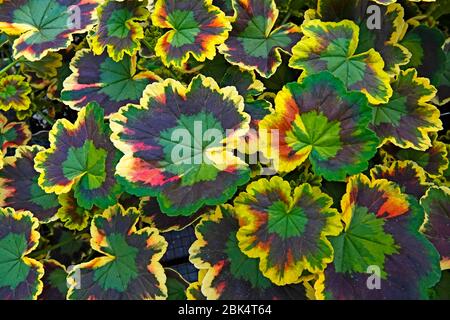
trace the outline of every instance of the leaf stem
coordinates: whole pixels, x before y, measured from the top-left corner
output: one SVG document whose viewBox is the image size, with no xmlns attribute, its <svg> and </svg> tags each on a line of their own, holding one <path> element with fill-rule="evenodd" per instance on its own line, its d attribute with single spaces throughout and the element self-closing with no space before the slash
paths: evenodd
<svg viewBox="0 0 450 320">
<path fill-rule="evenodd" d="M 291 11 L 288 11 L 288 12 L 282 22 L 281 25 L 284 25 L 286 22 L 287 24 L 287 22 L 291 16 Z"/>
<path fill-rule="evenodd" d="M 445 112 L 447 113 L 441 113 L 441 118 L 442 116 L 446 116 L 450 115 L 450 112 Z"/>
<path fill-rule="evenodd" d="M 12 67 L 18 63 L 22 62 L 21 61 L 20 59 L 18 60 L 14 60 L 6 66 L 1 70 L 0 71 L 0 75 L 2 75 Z"/>
<path fill-rule="evenodd" d="M 62 242 L 60 242 L 52 246 L 36 251 L 33 252 L 29 255 L 32 257 L 38 257 L 42 254 L 52 251 L 70 243 L 75 240 L 73 238 Z"/>
</svg>

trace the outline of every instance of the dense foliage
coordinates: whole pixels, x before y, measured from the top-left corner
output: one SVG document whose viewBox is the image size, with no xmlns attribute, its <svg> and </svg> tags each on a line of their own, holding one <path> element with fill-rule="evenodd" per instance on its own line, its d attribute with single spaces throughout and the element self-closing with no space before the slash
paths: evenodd
<svg viewBox="0 0 450 320">
<path fill-rule="evenodd" d="M 446 105 L 450 100 L 450 0 L 0 0 L 0 299 L 424 299 L 450 299 L 450 113 Z M 198 271 L 198 280 L 190 283 L 163 260 L 172 245 L 168 235 L 192 227 L 196 239 L 184 254 Z"/>
</svg>

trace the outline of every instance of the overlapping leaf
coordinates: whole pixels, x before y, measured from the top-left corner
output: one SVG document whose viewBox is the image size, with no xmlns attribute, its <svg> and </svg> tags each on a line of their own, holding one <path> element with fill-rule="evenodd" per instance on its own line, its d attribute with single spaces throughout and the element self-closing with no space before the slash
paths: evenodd
<svg viewBox="0 0 450 320">
<path fill-rule="evenodd" d="M 0 113 L 0 151 L 6 152 L 8 148 L 15 148 L 27 144 L 31 138 L 31 134 L 30 130 L 28 126 L 25 122 L 12 122 L 8 123 L 8 119 Z"/>
<path fill-rule="evenodd" d="M 247 187 L 246 192 L 241 193 L 234 201 L 240 226 L 237 236 L 239 247 L 249 257 L 260 259 L 259 267 L 263 274 L 273 282 L 279 285 L 291 284 L 297 282 L 308 271 L 314 273 L 322 271 L 333 259 L 333 251 L 327 237 L 339 234 L 341 227 L 338 214 L 335 209 L 331 209 L 332 199 L 317 188 L 305 183 L 292 190 L 288 182 L 279 177 L 274 177 L 270 180 L 262 179 L 252 183 Z"/>
<path fill-rule="evenodd" d="M 304 70 L 302 77 L 322 71 L 329 71 L 343 81 L 348 90 L 354 90 L 363 92 L 372 104 L 386 103 L 392 95 L 392 89 L 389 82 L 389 75 L 383 70 L 385 65 L 383 60 L 379 53 L 372 49 L 365 52 L 356 54 L 356 50 L 358 46 L 359 27 L 353 22 L 349 20 L 344 20 L 338 23 L 330 22 L 323 22 L 319 20 L 306 21 L 302 26 L 304 36 L 299 43 L 294 46 L 292 50 L 293 55 L 290 60 L 289 65 L 290 67 Z"/>
<path fill-rule="evenodd" d="M 97 29 L 95 33 L 90 39 L 93 52 L 98 55 L 102 54 L 106 47 L 110 57 L 115 61 L 121 61 L 125 54 L 132 56 L 136 54 L 141 47 L 140 40 L 144 38 L 144 33 L 143 28 L 139 23 L 147 20 L 149 16 L 149 12 L 146 8 L 145 3 L 138 0 L 129 0 L 120 2 L 108 0 L 98 7 L 97 13 L 99 18 Z"/>
<path fill-rule="evenodd" d="M 99 0 L 4 0 L 0 8 L 0 30 L 12 36 L 20 36 L 13 42 L 14 58 L 17 59 L 22 56 L 31 61 L 39 60 L 51 51 L 56 51 L 68 47 L 76 33 L 82 33 L 88 30 L 94 25 L 96 18 L 95 13 Z"/>
<path fill-rule="evenodd" d="M 67 297 L 73 300 L 117 300 L 162 299 L 167 298 L 166 276 L 163 268 L 159 261 L 167 249 L 167 242 L 159 234 L 157 229 L 147 228 L 136 230 L 136 224 L 140 215 L 135 208 L 131 208 L 126 211 L 119 204 L 107 209 L 102 215 L 98 215 L 93 219 L 91 227 L 91 247 L 103 255 L 102 256 L 76 266 L 72 270 L 69 276 L 71 284 Z"/>
<path fill-rule="evenodd" d="M 0 172 L 0 207 L 9 207 L 13 208 L 17 211 L 22 211 L 24 210 L 32 212 L 41 222 L 48 222 L 54 218 L 60 206 L 56 195 L 52 194 L 47 194 L 38 184 L 39 173 L 34 168 L 34 159 L 37 153 L 45 149 L 36 145 L 31 147 L 19 147 L 14 157 L 5 157 L 4 167 Z"/>
<path fill-rule="evenodd" d="M 450 269 L 450 189 L 446 187 L 432 187 L 427 192 L 426 196 L 421 199 L 421 203 L 424 208 L 426 215 L 426 222 L 423 227 L 423 231 L 427 237 L 439 251 L 441 258 L 441 270 Z"/>
<path fill-rule="evenodd" d="M 335 258 L 332 264 L 328 266 L 315 285 L 319 298 L 338 299 L 424 299 L 428 297 L 428 289 L 434 285 L 440 279 L 439 256 L 437 251 L 419 230 L 424 221 L 424 211 L 414 197 L 401 193 L 400 189 L 392 183 L 385 180 L 376 180 L 372 182 L 363 174 L 350 178 L 347 188 L 347 192 L 342 200 L 342 219 L 345 224 L 344 232 L 338 236 L 330 239 L 334 249 Z"/>
<path fill-rule="evenodd" d="M 29 109 L 31 102 L 29 96 L 32 90 L 29 85 L 25 80 L 25 77 L 18 75 L 8 75 L 0 79 L 0 110 L 7 111 L 11 109 L 18 111 L 25 110 Z"/>
<path fill-rule="evenodd" d="M 243 100 L 234 87 L 220 89 L 213 79 L 197 75 L 187 89 L 178 82 L 171 79 L 148 86 L 140 105 L 130 105 L 123 108 L 111 118 L 112 140 L 117 148 L 126 154 L 119 163 L 116 172 L 127 191 L 139 196 L 156 196 L 162 211 L 170 215 L 191 215 L 204 205 L 213 205 L 222 203 L 232 197 L 238 186 L 247 182 L 249 178 L 249 170 L 245 164 L 231 153 L 236 138 L 245 134 L 249 123 L 249 116 L 243 112 L 244 106 Z"/>
<path fill-rule="evenodd" d="M 356 92 L 348 93 L 341 82 L 336 78 L 327 72 L 306 77 L 302 84 L 294 83 L 288 83 L 277 96 L 275 102 L 275 112 L 265 117 L 259 124 L 260 131 L 265 130 L 259 135 L 263 138 L 278 129 L 278 138 L 268 142 L 263 142 L 265 155 L 269 158 L 274 158 L 279 163 L 278 170 L 282 172 L 289 172 L 296 168 L 309 157 L 316 174 L 322 175 L 329 180 L 344 180 L 347 175 L 358 173 L 366 169 L 368 165 L 368 160 L 372 158 L 376 151 L 378 140 L 373 132 L 367 128 L 371 117 L 371 112 L 364 95 Z"/>
<path fill-rule="evenodd" d="M 370 173 L 372 180 L 385 179 L 396 183 L 404 193 L 415 196 L 418 200 L 425 194 L 427 190 L 432 184 L 428 182 L 425 170 L 414 162 L 409 160 L 392 162 L 390 166 L 378 165 L 373 167 L 370 171 Z"/>
<path fill-rule="evenodd" d="M 220 44 L 228 37 L 228 33 L 231 28 L 230 23 L 223 12 L 217 7 L 212 5 L 212 0 L 201 0 L 197 1 L 185 0 L 158 0 L 151 18 L 154 25 L 161 28 L 171 29 L 160 38 L 155 46 L 156 53 L 162 60 L 165 65 L 173 65 L 181 68 L 188 60 L 191 54 L 197 61 L 205 61 L 205 59 L 213 59 L 216 54 L 216 45 Z"/>
<path fill-rule="evenodd" d="M 299 27 L 292 23 L 285 24 L 275 29 L 274 28 L 279 13 L 274 0 L 237 0 L 233 3 L 237 14 L 237 17 L 232 26 L 233 28 L 227 40 L 219 48 L 220 51 L 230 63 L 237 65 L 245 69 L 254 70 L 264 77 L 268 78 L 273 75 L 278 67 L 281 63 L 281 58 L 280 51 L 290 52 L 292 48 L 301 38 Z"/>
<path fill-rule="evenodd" d="M 386 7 L 374 6 L 373 2 L 366 0 L 319 0 L 316 12 L 313 10 L 308 13 L 308 18 L 319 18 L 324 21 L 338 22 L 345 19 L 354 21 L 359 27 L 359 39 L 358 46 L 356 50 L 356 54 L 366 52 L 372 48 L 379 52 L 385 63 L 385 70 L 392 73 L 398 73 L 399 66 L 407 64 L 412 54 L 403 46 L 399 42 L 403 37 L 408 27 L 404 19 L 404 8 L 399 4 L 392 4 Z"/>
<path fill-rule="evenodd" d="M 85 229 L 89 223 L 89 218 L 91 218 L 93 214 L 88 210 L 84 208 L 79 206 L 76 199 L 73 191 L 69 191 L 71 192 L 61 194 L 58 196 L 58 200 L 61 206 L 57 212 L 57 217 L 64 223 L 64 227 L 70 230 L 76 230 L 80 231 Z M 91 211 L 96 211 L 95 209 Z"/>
<path fill-rule="evenodd" d="M 432 142 L 432 146 L 424 151 L 420 151 L 412 149 L 402 149 L 391 144 L 384 146 L 381 150 L 381 154 L 386 165 L 395 160 L 409 160 L 413 161 L 423 168 L 430 177 L 436 178 L 442 175 L 449 166 L 448 153 L 446 146 L 443 142 L 436 140 L 436 134 L 431 137 Z"/>
<path fill-rule="evenodd" d="M 40 235 L 37 229 L 39 224 L 36 218 L 28 211 L 17 212 L 11 208 L 0 208 L 0 300 L 29 300 L 36 299 L 42 291 L 43 285 L 41 279 L 43 275 L 44 271 L 42 264 L 34 259 L 27 257 L 38 245 Z"/>
<path fill-rule="evenodd" d="M 95 103 L 90 103 L 78 113 L 78 117 L 74 125 L 64 118 L 57 121 L 50 132 L 50 148 L 38 153 L 35 158 L 35 168 L 40 173 L 39 184 L 46 192 L 60 194 L 73 190 L 79 206 L 90 210 L 94 205 L 101 208 L 105 208 L 116 203 L 116 198 L 121 189 L 114 176 L 115 172 L 115 167 L 121 155 L 114 147 L 109 139 L 110 131 L 108 127 L 104 122 L 104 110 Z"/>
<path fill-rule="evenodd" d="M 193 243 L 190 249 L 190 260 L 196 267 L 205 272 L 200 278 L 197 289 L 191 286 L 188 292 L 188 297 L 199 299 L 202 293 L 209 299 L 220 299 L 227 300 L 231 299 L 254 300 L 289 299 L 306 300 L 305 288 L 302 283 L 283 286 L 278 286 L 265 277 L 258 268 L 258 260 L 247 257 L 239 248 L 236 233 L 239 228 L 239 222 L 233 208 L 229 204 L 217 208 L 215 212 L 204 217 L 196 227 L 197 240 Z"/>
<path fill-rule="evenodd" d="M 430 83 L 427 78 L 418 78 L 416 69 L 409 69 L 400 72 L 392 84 L 393 90 L 393 95 L 387 104 L 378 105 L 373 107 L 373 119 L 370 128 L 376 132 L 383 144 L 389 141 L 402 148 L 411 148 L 419 150 L 425 150 L 432 146 L 428 133 L 442 130 L 442 123 L 440 119 L 440 113 L 438 109 L 428 102 L 435 96 L 436 90 Z"/>
<path fill-rule="evenodd" d="M 96 56 L 88 50 L 80 50 L 76 54 L 71 63 L 70 67 L 72 74 L 64 82 L 64 88 L 61 94 L 61 99 L 72 108 L 78 110 L 86 105 L 90 102 L 95 102 L 99 103 L 101 107 L 105 109 L 105 115 L 108 116 L 118 111 L 120 107 L 130 103 L 137 103 L 142 96 L 144 90 L 147 85 L 160 79 L 157 75 L 149 71 L 136 72 L 136 56 L 131 57 L 125 56 L 121 61 L 116 62 L 109 57 L 106 53 Z"/>
<path fill-rule="evenodd" d="M 57 69 L 62 66 L 62 59 L 63 59 L 62 55 L 58 53 L 51 52 L 41 59 L 37 61 L 24 61 L 21 65 L 21 70 L 26 73 L 34 73 L 38 77 L 42 79 L 51 79 L 57 75 Z"/>
<path fill-rule="evenodd" d="M 166 286 L 167 284 L 167 300 L 187 300 L 186 293 L 185 293 L 189 285 L 189 284 L 178 272 L 173 269 L 169 268 L 165 268 L 164 270 L 167 277 Z"/>
</svg>

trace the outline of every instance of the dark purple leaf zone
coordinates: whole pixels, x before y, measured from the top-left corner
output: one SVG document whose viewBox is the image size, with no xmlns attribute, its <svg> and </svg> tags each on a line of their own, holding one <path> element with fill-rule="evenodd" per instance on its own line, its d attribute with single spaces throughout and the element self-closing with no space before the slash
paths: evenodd
<svg viewBox="0 0 450 320">
<path fill-rule="evenodd" d="M 405 299 L 427 299 L 430 288 L 439 281 L 440 276 L 438 252 L 419 230 L 424 221 L 424 212 L 418 202 L 413 196 L 405 195 L 385 180 L 377 180 L 370 182 L 363 175 L 351 181 L 342 203 L 346 227 L 344 233 L 335 238 L 331 239 L 335 253 L 333 265 L 328 266 L 317 282 L 315 286 L 322 298 L 335 299 L 374 299 L 378 300 Z M 358 260 L 354 254 L 360 255 Z"/>
<path fill-rule="evenodd" d="M 291 23 L 286 24 L 274 29 L 273 28 L 278 16 L 278 11 L 273 0 L 240 0 L 235 2 L 235 7 L 237 14 L 237 18 L 232 26 L 233 28 L 227 40 L 220 48 L 221 52 L 230 63 L 238 65 L 246 69 L 255 70 L 261 75 L 267 78 L 274 74 L 276 70 L 281 63 L 280 51 L 290 52 L 292 47 L 301 39 L 300 28 Z"/>
<path fill-rule="evenodd" d="M 141 201 L 139 208 L 142 214 L 141 219 L 145 222 L 156 228 L 162 232 L 175 231 L 179 231 L 189 226 L 195 222 L 205 213 L 205 209 L 202 209 L 190 216 L 177 216 L 175 217 L 169 216 L 163 213 L 160 208 L 158 202 L 156 198 L 144 197 Z"/>
<path fill-rule="evenodd" d="M 407 33 L 401 43 L 404 46 L 410 50 L 413 55 L 413 58 L 406 67 L 413 67 L 417 69 L 419 76 L 429 78 L 432 84 L 438 84 L 438 78 L 441 71 L 445 68 L 446 56 L 442 48 L 446 39 L 443 34 L 439 29 L 430 27 L 423 25 L 419 25 Z"/>
<path fill-rule="evenodd" d="M 110 129 L 104 122 L 104 110 L 95 103 L 91 103 L 79 112 L 79 116 L 74 125 L 66 120 L 57 121 L 50 133 L 51 148 L 39 153 L 35 159 L 35 168 L 40 173 L 39 184 L 45 191 L 59 194 L 68 192 L 73 188 L 79 206 L 90 210 L 94 205 L 104 209 L 116 203 L 118 194 L 122 191 L 114 176 L 116 164 L 122 155 L 114 147 L 109 139 Z"/>
<path fill-rule="evenodd" d="M 386 179 L 394 182 L 401 188 L 402 192 L 414 196 L 419 199 L 423 196 L 431 185 L 427 180 L 426 173 L 422 168 L 412 161 L 405 160 L 407 161 L 396 161 L 392 163 L 390 167 L 379 165 L 371 169 L 370 173 L 373 180 L 380 179 Z"/>
<path fill-rule="evenodd" d="M 0 279 L 0 300 L 30 300 L 35 299 L 42 291 L 42 284 L 41 279 L 44 273 L 42 264 L 37 261 L 25 256 L 37 247 L 40 235 L 36 230 L 39 224 L 30 212 L 16 212 L 11 208 L 0 208 L 0 271 L 2 275 Z"/>
<path fill-rule="evenodd" d="M 137 231 L 135 226 L 140 215 L 133 208 L 126 211 L 120 206 L 110 207 L 102 216 L 96 216 L 93 220 L 91 229 L 93 249 L 105 255 L 75 267 L 70 276 L 73 284 L 69 290 L 68 298 L 75 300 L 117 300 L 158 299 L 165 298 L 167 294 L 165 271 L 159 262 L 167 247 L 167 242 L 158 233 L 157 229 L 147 228 Z"/>
<path fill-rule="evenodd" d="M 244 184 L 249 178 L 249 169 L 233 161 L 224 163 L 225 168 L 219 168 L 212 164 L 208 164 L 202 159 L 194 158 L 198 153 L 197 148 L 201 148 L 203 153 L 210 148 L 210 143 L 219 148 L 221 143 L 204 141 L 203 133 L 210 129 L 220 132 L 223 138 L 227 138 L 227 129 L 236 134 L 235 130 L 248 128 L 248 115 L 244 113 L 242 99 L 235 90 L 228 91 L 228 97 L 220 90 L 212 79 L 200 76 L 193 79 L 187 91 L 178 82 L 171 80 L 149 86 L 144 94 L 143 105 L 123 107 L 120 112 L 111 118 L 111 127 L 114 133 L 112 139 L 118 149 L 126 153 L 117 166 L 118 179 L 130 192 L 139 196 L 157 196 L 162 212 L 171 215 L 189 215 L 197 211 L 204 205 L 214 205 L 228 200 L 236 191 L 237 186 Z M 184 160 L 180 162 L 173 158 L 174 147 L 179 146 L 173 141 L 176 131 L 188 133 L 187 139 L 181 141 L 183 146 L 190 146 L 183 153 Z M 196 135 L 194 129 L 200 123 L 202 135 Z M 203 145 L 196 146 L 199 140 Z"/>
<path fill-rule="evenodd" d="M 232 299 L 253 300 L 277 300 L 281 299 L 306 300 L 306 287 L 301 283 L 283 286 L 278 286 L 274 284 L 260 272 L 258 259 L 250 258 L 240 251 L 236 234 L 239 228 L 239 223 L 231 206 L 220 206 L 214 213 L 204 217 L 196 228 L 197 240 L 190 249 L 190 261 L 202 270 L 207 269 L 206 274 L 202 281 L 202 292 L 207 292 L 207 299 L 215 299 L 228 300 Z"/>
<path fill-rule="evenodd" d="M 0 25 L 7 33 L 16 34 L 24 33 L 14 42 L 14 47 L 15 57 L 24 56 L 33 60 L 38 60 L 45 55 L 47 51 L 56 51 L 69 45 L 73 34 L 81 32 L 94 24 L 95 15 L 95 11 L 98 5 L 97 0 L 16 0 L 5 0 L 0 7 Z M 77 13 L 76 20 L 72 15 Z"/>
<path fill-rule="evenodd" d="M 120 107 L 130 104 L 138 103 L 146 86 L 151 83 L 161 79 L 151 71 L 136 72 L 136 56 L 130 57 L 125 55 L 121 61 L 116 62 L 110 58 L 106 52 L 97 56 L 88 50 L 79 50 L 71 62 L 71 67 L 72 75 L 65 80 L 64 84 L 64 88 L 61 94 L 61 99 L 72 108 L 78 110 L 91 102 L 97 102 L 104 110 L 106 117 L 118 111 Z"/>
<path fill-rule="evenodd" d="M 18 211 L 25 210 L 32 212 L 41 222 L 48 222 L 55 216 L 60 206 L 56 195 L 52 194 L 48 194 L 39 186 L 38 181 L 39 174 L 34 168 L 34 159 L 37 153 L 44 149 L 38 146 L 31 147 L 20 147 L 16 151 L 15 157 L 9 157 L 5 159 L 5 165 L 0 172 L 0 206 L 13 208 Z"/>
<path fill-rule="evenodd" d="M 50 259 L 52 260 L 43 260 L 44 272 L 44 277 L 42 278 L 43 284 L 43 293 L 39 296 L 39 300 L 66 300 L 67 290 L 68 292 L 67 283 L 67 275 L 66 268 L 61 264 L 58 261 Z"/>
<path fill-rule="evenodd" d="M 428 239 L 430 240 L 439 252 L 441 259 L 441 269 L 445 270 L 450 268 L 450 193 L 450 189 L 446 187 L 431 187 L 428 191 L 425 197 L 420 200 L 426 214 L 426 222 L 423 227 L 423 231 Z"/>
<path fill-rule="evenodd" d="M 233 0 L 213 0 L 213 4 L 220 8 L 227 16 L 234 16 L 234 11 L 232 3 L 233 3 Z"/>
</svg>

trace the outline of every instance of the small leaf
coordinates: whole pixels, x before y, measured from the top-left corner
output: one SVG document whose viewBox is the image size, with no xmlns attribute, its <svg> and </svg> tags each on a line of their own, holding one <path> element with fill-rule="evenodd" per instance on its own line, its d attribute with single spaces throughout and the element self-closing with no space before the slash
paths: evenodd
<svg viewBox="0 0 450 320">
<path fill-rule="evenodd" d="M 68 292 L 67 283 L 67 272 L 65 266 L 55 260 L 52 259 L 48 260 L 44 260 L 43 263 L 45 273 L 42 279 L 43 283 L 43 293 L 39 296 L 39 300 L 66 300 L 67 290 Z"/>
<path fill-rule="evenodd" d="M 0 79 L 0 110 L 7 111 L 13 109 L 16 111 L 21 111 L 29 109 L 31 103 L 30 99 L 28 95 L 33 91 L 25 80 L 25 77 L 18 75 L 9 75 Z"/>
<path fill-rule="evenodd" d="M 220 44 L 226 39 L 231 28 L 230 23 L 223 12 L 217 7 L 212 5 L 212 0 L 200 0 L 196 1 L 186 0 L 158 0 L 151 18 L 154 26 L 171 30 L 165 33 L 158 41 L 156 45 L 156 55 L 160 57 L 166 66 L 172 65 L 181 68 L 191 55 L 198 61 L 205 61 L 205 59 L 213 59 L 216 54 L 216 45 Z"/>
<path fill-rule="evenodd" d="M 104 116 L 103 109 L 95 103 L 90 103 L 78 113 L 77 121 L 73 124 L 65 119 L 61 119 L 56 122 L 51 130 L 49 139 L 51 143 L 50 148 L 37 154 L 35 158 L 35 168 L 40 173 L 39 184 L 46 192 L 60 194 L 73 190 L 78 205 L 86 209 L 91 209 L 94 205 L 100 208 L 106 208 L 116 203 L 118 194 L 122 191 L 114 176 L 116 164 L 121 155 L 114 147 L 109 138 L 110 130 L 103 120 Z"/>
<path fill-rule="evenodd" d="M 232 25 L 233 28 L 228 39 L 219 48 L 220 51 L 230 63 L 241 67 L 248 70 L 254 70 L 264 77 L 267 78 L 271 77 L 281 63 L 281 58 L 280 51 L 290 52 L 292 48 L 301 38 L 300 32 L 300 28 L 292 23 L 285 24 L 273 30 L 279 13 L 274 0 L 235 0 L 234 5 L 237 14 L 237 18 Z"/>
<path fill-rule="evenodd" d="M 55 194 L 47 194 L 38 184 L 39 173 L 34 168 L 34 159 L 38 152 L 44 150 L 44 148 L 36 145 L 31 147 L 19 147 L 14 157 L 6 157 L 4 167 L 0 172 L 0 202 L 0 207 L 12 207 L 17 211 L 30 211 L 42 222 L 48 222 L 53 221 L 60 205 Z"/>
<path fill-rule="evenodd" d="M 0 300 L 36 300 L 42 291 L 43 285 L 41 279 L 44 273 L 43 265 L 39 262 L 26 256 L 38 246 L 40 235 L 37 230 L 39 223 L 37 219 L 28 211 L 17 212 L 11 208 L 0 208 Z"/>
<path fill-rule="evenodd" d="M 374 104 L 387 103 L 392 95 L 392 89 L 389 83 L 390 79 L 388 74 L 384 71 L 384 63 L 382 58 L 379 53 L 372 49 L 362 53 L 355 54 L 358 44 L 359 27 L 353 22 L 349 20 L 345 20 L 337 23 L 331 22 L 323 22 L 319 20 L 306 21 L 302 26 L 304 36 L 298 44 L 296 44 L 292 50 L 293 55 L 289 63 L 289 67 L 305 70 L 302 74 L 302 78 L 309 74 L 313 74 L 322 71 L 329 71 L 338 78 L 342 80 L 348 90 L 355 91 L 360 91 L 366 95 L 370 103 Z"/>
<path fill-rule="evenodd" d="M 8 119 L 0 113 L 0 150 L 6 153 L 8 148 L 16 148 L 27 144 L 31 138 L 31 134 L 30 130 L 28 126 L 25 122 L 12 122 L 8 123 Z"/>
</svg>

